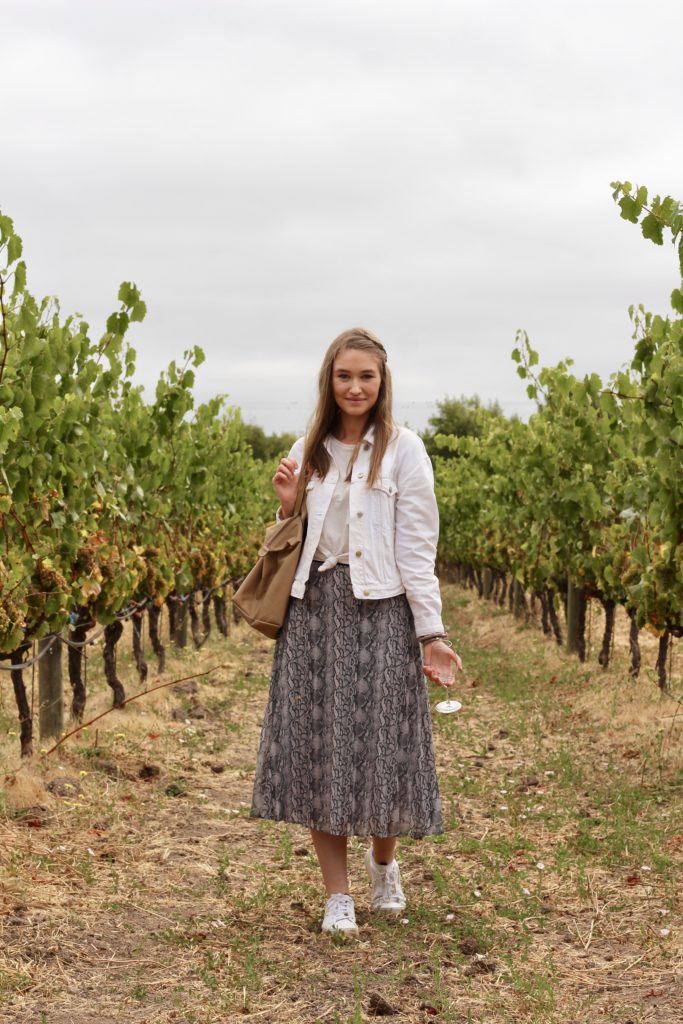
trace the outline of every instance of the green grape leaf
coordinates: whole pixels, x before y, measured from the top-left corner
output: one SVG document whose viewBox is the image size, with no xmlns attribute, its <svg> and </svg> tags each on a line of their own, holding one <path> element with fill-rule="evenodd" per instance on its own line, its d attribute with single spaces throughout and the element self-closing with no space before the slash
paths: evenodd
<svg viewBox="0 0 683 1024">
<path fill-rule="evenodd" d="M 628 195 L 624 195 L 621 199 L 618 204 L 621 210 L 621 217 L 633 223 L 638 223 L 639 216 L 642 211 L 642 205 Z"/>
<path fill-rule="evenodd" d="M 7 259 L 8 265 L 13 263 L 21 257 L 23 247 L 21 238 L 17 234 L 12 234 L 9 238 L 7 245 Z"/>
<path fill-rule="evenodd" d="M 129 308 L 133 307 L 140 298 L 140 293 L 136 286 L 130 282 L 122 282 L 119 288 L 118 297 L 119 301 Z"/>
<path fill-rule="evenodd" d="M 641 228 L 643 236 L 648 239 L 659 245 L 663 245 L 663 232 L 662 225 L 654 215 L 651 213 L 645 217 L 641 223 Z"/>
<path fill-rule="evenodd" d="M 11 218 L 5 215 L 0 214 L 0 244 L 4 244 L 7 239 L 14 233 L 13 222 Z"/>
<path fill-rule="evenodd" d="M 106 322 L 106 330 L 110 333 L 118 335 L 124 335 L 129 325 L 129 316 L 124 312 L 118 312 L 110 315 Z"/>
<path fill-rule="evenodd" d="M 26 269 L 26 265 L 24 261 L 20 261 L 15 268 L 14 273 L 14 282 L 12 294 L 13 299 L 25 291 L 27 274 Z"/>
</svg>

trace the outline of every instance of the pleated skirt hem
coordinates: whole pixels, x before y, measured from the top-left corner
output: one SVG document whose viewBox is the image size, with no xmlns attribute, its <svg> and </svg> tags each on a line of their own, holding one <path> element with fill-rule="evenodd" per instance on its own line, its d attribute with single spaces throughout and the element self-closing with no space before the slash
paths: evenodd
<svg viewBox="0 0 683 1024">
<path fill-rule="evenodd" d="M 294 825 L 336 836 L 367 838 L 409 838 L 420 839 L 427 836 L 444 834 L 444 828 L 439 824 L 432 825 L 425 830 L 409 830 L 387 831 L 386 827 L 372 822 L 363 823 L 359 825 L 351 824 L 346 827 L 333 826 L 328 822 L 319 822 L 303 816 L 297 817 L 290 815 L 278 817 L 271 813 L 256 813 L 252 807 L 250 818 L 257 820 L 267 820 L 275 822 Z"/>
</svg>

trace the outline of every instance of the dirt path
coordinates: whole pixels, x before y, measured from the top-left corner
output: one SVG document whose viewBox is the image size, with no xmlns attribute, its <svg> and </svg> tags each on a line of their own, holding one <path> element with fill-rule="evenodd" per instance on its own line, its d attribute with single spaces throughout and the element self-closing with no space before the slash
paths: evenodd
<svg viewBox="0 0 683 1024">
<path fill-rule="evenodd" d="M 340 946 L 318 931 L 323 897 L 306 830 L 251 820 L 248 815 L 254 762 L 273 646 L 245 630 L 170 661 L 169 679 L 225 662 L 230 667 L 200 679 L 196 693 L 162 690 L 72 740 L 44 765 L 36 763 L 5 782 L 6 813 L 0 820 L 0 1021 L 17 1024 L 106 1024 L 110 1022 L 198 1024 L 249 1019 L 264 1022 L 356 1022 L 373 1019 L 381 997 L 401 1021 L 502 1022 L 678 1022 L 683 1021 L 683 933 L 679 892 L 683 854 L 681 730 L 674 699 L 659 701 L 651 680 L 627 682 L 622 655 L 613 674 L 576 664 L 535 633 L 457 589 L 446 587 L 446 614 L 460 640 L 467 670 L 460 716 L 435 716 L 435 733 L 447 834 L 402 844 L 400 858 L 409 907 L 403 922 L 376 922 L 369 913 L 360 839 L 351 842 L 351 875 L 361 929 L 360 943 Z M 107 696 L 98 682 L 89 698 L 89 713 L 106 706 Z M 5 690 L 3 731 L 14 728 Z M 132 667 L 122 658 L 122 675 L 132 681 Z M 1 751 L 15 759 L 14 738 Z M 57 780 L 61 796 L 44 788 Z"/>
</svg>

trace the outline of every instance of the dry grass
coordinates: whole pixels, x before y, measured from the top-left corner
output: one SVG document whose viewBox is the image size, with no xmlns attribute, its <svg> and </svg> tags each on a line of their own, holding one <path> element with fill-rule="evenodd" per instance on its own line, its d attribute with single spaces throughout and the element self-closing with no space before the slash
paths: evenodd
<svg viewBox="0 0 683 1024">
<path fill-rule="evenodd" d="M 250 1019 L 261 1022 L 357 1022 L 369 1020 L 380 994 L 407 1024 L 542 1022 L 680 1022 L 683 1018 L 683 936 L 679 887 L 682 859 L 683 715 L 675 698 L 660 698 L 652 679 L 653 651 L 643 652 L 649 667 L 638 684 L 628 680 L 621 625 L 613 672 L 575 662 L 543 638 L 454 587 L 445 587 L 447 619 L 456 625 L 467 669 L 460 716 L 435 717 L 435 737 L 448 831 L 444 836 L 402 843 L 400 857 L 409 903 L 406 923 L 376 921 L 368 911 L 360 841 L 351 842 L 351 875 L 361 929 L 360 942 L 341 946 L 319 932 L 323 891 L 305 830 L 249 819 L 248 809 L 259 726 L 265 702 L 272 645 L 243 629 L 170 659 L 168 679 L 227 662 L 230 668 L 199 680 L 197 695 L 161 690 L 71 740 L 47 761 L 34 760 L 5 781 L 5 814 L 0 817 L 0 1021 L 16 1024 L 106 1024 L 110 1022 L 199 1024 Z M 5 736 L 0 751 L 10 768 L 17 767 L 14 710 L 5 686 L 0 721 Z M 88 714 L 105 708 L 109 699 L 91 656 Z M 207 717 L 171 719 L 171 713 L 199 699 Z M 121 674 L 134 690 L 130 659 L 121 656 Z M 45 787 L 62 779 L 61 797 Z"/>
</svg>

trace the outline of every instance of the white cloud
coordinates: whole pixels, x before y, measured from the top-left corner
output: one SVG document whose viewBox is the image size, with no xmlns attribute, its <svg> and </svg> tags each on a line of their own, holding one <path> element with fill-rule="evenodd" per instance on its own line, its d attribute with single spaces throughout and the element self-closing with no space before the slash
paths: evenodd
<svg viewBox="0 0 683 1024">
<path fill-rule="evenodd" d="M 631 346 L 626 307 L 635 300 L 665 311 L 676 274 L 671 251 L 651 246 L 618 217 L 607 187 L 613 177 L 631 177 L 663 193 L 679 191 L 681 158 L 679 45 L 683 14 L 675 0 L 656 0 L 644 11 L 632 0 L 601 3 L 410 0 L 371 3 L 258 0 L 242 3 L 46 0 L 5 0 L 3 7 L 3 72 L 16 97 L 3 108 L 5 155 L 0 202 L 24 236 L 32 288 L 61 295 L 64 309 L 81 309 L 98 331 L 123 279 L 135 279 L 147 300 L 150 316 L 135 333 L 140 378 L 151 384 L 162 365 L 194 342 L 203 345 L 209 358 L 197 377 L 200 397 L 223 391 L 272 430 L 302 426 L 327 343 L 346 325 L 365 322 L 387 342 L 399 397 L 423 425 L 430 400 L 462 392 L 500 398 L 511 411 L 524 407 L 524 390 L 508 360 L 516 327 L 526 327 L 546 362 L 573 354 L 578 370 L 608 373 L 627 359 Z M 284 406 L 278 390 L 285 375 L 289 386 Z"/>
</svg>

